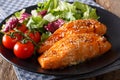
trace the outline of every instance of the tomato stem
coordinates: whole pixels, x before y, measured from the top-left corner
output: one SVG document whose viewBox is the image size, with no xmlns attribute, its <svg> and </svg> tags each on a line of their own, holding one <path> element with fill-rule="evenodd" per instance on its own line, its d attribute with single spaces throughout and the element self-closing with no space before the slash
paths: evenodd
<svg viewBox="0 0 120 80">
<path fill-rule="evenodd" d="M 24 38 L 22 41 L 22 43 L 27 43 L 28 39 L 29 40 L 35 45 L 35 50 L 37 50 L 39 46 L 38 45 L 38 44 L 29 37 L 28 34 L 24 34 L 24 33 L 17 29 L 15 29 L 16 34 L 17 33 L 20 33 Z"/>
<path fill-rule="evenodd" d="M 20 42 L 24 44 L 28 42 L 28 40 L 26 39 L 24 39 Z"/>
</svg>

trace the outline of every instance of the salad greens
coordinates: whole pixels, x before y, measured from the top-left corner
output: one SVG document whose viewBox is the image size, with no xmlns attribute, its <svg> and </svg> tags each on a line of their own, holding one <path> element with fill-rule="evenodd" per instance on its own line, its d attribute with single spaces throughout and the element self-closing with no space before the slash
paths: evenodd
<svg viewBox="0 0 120 80">
<path fill-rule="evenodd" d="M 97 19 L 99 18 L 96 13 L 96 9 L 93 8 L 85 4 L 81 3 L 77 1 L 72 4 L 70 4 L 70 3 L 58 0 L 49 0 L 47 1 L 43 2 L 45 3 L 38 3 L 38 8 L 35 10 L 38 12 L 40 12 L 44 10 L 47 10 L 47 12 L 45 16 L 44 15 L 42 19 L 44 19 L 38 22 L 41 24 L 46 24 L 47 20 L 49 22 L 52 22 L 58 19 L 62 19 L 66 21 L 70 21 L 80 19 L 87 19 L 91 18 L 93 19 Z M 31 25 L 33 24 L 31 21 Z M 43 21 L 44 20 L 46 21 Z M 30 25 L 30 22 L 29 23 Z M 37 27 L 37 24 L 36 25 Z"/>
<path fill-rule="evenodd" d="M 51 32 L 46 32 L 42 34 L 41 38 L 41 42 L 45 41 L 51 34 Z"/>
<path fill-rule="evenodd" d="M 16 18 L 20 19 L 22 14 L 25 12 L 25 9 L 24 9 L 20 11 L 15 13 L 14 16 L 15 14 Z"/>
<path fill-rule="evenodd" d="M 70 3 L 58 0 L 48 0 L 43 3 L 38 3 L 38 6 L 36 10 L 34 10 L 35 13 L 33 14 L 32 15 L 32 16 L 28 22 L 27 26 L 29 27 L 27 28 L 31 27 L 29 28 L 33 29 L 35 28 L 39 30 L 42 27 L 50 22 L 52 22 L 58 19 L 62 19 L 66 22 L 79 19 L 87 19 L 91 18 L 93 19 L 97 19 L 99 18 L 96 13 L 96 9 L 93 8 L 85 4 L 81 3 L 77 1 L 72 4 Z M 41 16 L 41 15 L 34 17 L 35 14 L 36 16 L 36 13 L 38 13 L 44 11 L 42 10 L 47 10 L 47 14 L 46 12 L 45 16 Z"/>
<path fill-rule="evenodd" d="M 38 7 L 34 10 L 31 11 L 31 14 L 25 12 L 25 9 L 24 9 L 20 11 L 15 13 L 14 15 L 17 19 L 19 23 L 25 24 L 29 30 L 34 31 L 39 31 L 42 35 L 41 40 L 42 38 L 42 42 L 43 41 L 49 37 L 50 35 L 50 33 L 52 33 L 57 29 L 64 23 L 66 22 L 75 20 L 80 19 L 98 19 L 99 17 L 96 12 L 96 9 L 89 6 L 83 3 L 76 1 L 72 3 L 73 4 L 64 1 L 58 0 L 44 0 L 44 2 L 42 3 L 38 3 Z M 11 27 L 11 25 L 16 24 L 15 21 L 13 23 L 13 19 L 9 22 L 11 22 L 8 27 L 10 28 L 4 28 L 7 29 L 13 29 L 9 27 Z"/>
<path fill-rule="evenodd" d="M 27 24 L 28 29 L 33 30 L 37 30 L 41 32 L 42 33 L 45 31 L 41 31 L 41 30 L 45 24 L 49 23 L 48 22 L 40 16 L 33 16 L 31 17 L 30 18 Z"/>
<path fill-rule="evenodd" d="M 99 17 L 96 12 L 96 9 L 93 8 L 85 4 L 78 2 L 74 2 L 73 5 L 76 6 L 76 9 L 81 11 L 82 19 L 87 19 L 91 18 L 94 19 L 98 19 Z"/>
</svg>

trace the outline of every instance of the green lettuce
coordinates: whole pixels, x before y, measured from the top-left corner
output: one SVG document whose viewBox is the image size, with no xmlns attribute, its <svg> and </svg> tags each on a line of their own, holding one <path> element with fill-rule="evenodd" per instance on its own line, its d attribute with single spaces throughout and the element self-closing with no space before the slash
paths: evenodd
<svg viewBox="0 0 120 80">
<path fill-rule="evenodd" d="M 42 33 L 46 30 L 44 30 L 44 25 L 48 23 L 48 21 L 43 19 L 41 16 L 34 16 L 30 17 L 30 18 L 27 24 L 28 29 L 32 30 L 36 30 Z"/>
<path fill-rule="evenodd" d="M 77 1 L 73 2 L 72 4 L 70 3 L 59 0 L 47 0 L 42 3 L 38 3 L 38 6 L 36 10 L 34 11 L 27 24 L 27 27 L 31 30 L 37 30 L 42 33 L 42 39 L 41 37 L 42 41 L 43 41 L 49 37 L 50 35 L 50 33 L 44 29 L 44 26 L 48 24 L 50 22 L 52 22 L 58 19 L 62 19 L 66 22 L 75 20 L 80 19 L 98 19 L 99 17 L 96 12 L 96 9 L 91 7 L 92 6 L 87 5 Z M 47 10 L 47 14 L 44 16 L 43 17 L 37 14 L 38 13 L 44 10 Z"/>
<path fill-rule="evenodd" d="M 43 10 L 47 10 L 48 12 L 51 11 L 51 10 L 56 8 L 57 7 L 60 0 L 47 0 L 45 1 L 43 2 L 45 3 L 38 3 L 38 7 L 37 10 L 38 12 Z"/>
<path fill-rule="evenodd" d="M 44 33 L 43 33 L 41 37 L 41 41 L 44 42 L 51 34 L 51 32 L 46 32 Z"/>
<path fill-rule="evenodd" d="M 96 9 L 91 7 L 87 5 L 76 1 L 76 2 L 73 3 L 74 6 L 76 6 L 76 10 L 81 11 L 81 13 L 82 17 L 80 18 L 85 19 L 98 19 L 99 17 L 96 12 Z"/>
</svg>

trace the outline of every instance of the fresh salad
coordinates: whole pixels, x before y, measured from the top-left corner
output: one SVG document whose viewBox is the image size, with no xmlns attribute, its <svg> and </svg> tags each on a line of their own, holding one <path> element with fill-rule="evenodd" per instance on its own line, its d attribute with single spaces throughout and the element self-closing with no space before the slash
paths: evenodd
<svg viewBox="0 0 120 80">
<path fill-rule="evenodd" d="M 7 19 L 5 25 L 4 23 L 0 32 L 4 34 L 2 40 L 3 46 L 14 51 L 15 56 L 19 57 L 17 58 L 25 59 L 31 57 L 35 52 L 36 54 L 37 49 L 42 42 L 43 42 L 53 33 L 60 27 L 65 23 L 71 21 L 79 19 L 87 19 L 91 18 L 94 19 L 98 19 L 99 17 L 96 12 L 96 9 L 93 8 L 85 4 L 81 3 L 77 1 L 76 1 L 71 4 L 71 3 L 59 0 L 47 0 L 42 3 L 38 3 L 37 6 L 37 8 L 33 10 L 31 10 L 31 13 L 26 13 L 26 10 L 24 9 L 18 12 L 15 12 L 11 17 Z"/>
</svg>

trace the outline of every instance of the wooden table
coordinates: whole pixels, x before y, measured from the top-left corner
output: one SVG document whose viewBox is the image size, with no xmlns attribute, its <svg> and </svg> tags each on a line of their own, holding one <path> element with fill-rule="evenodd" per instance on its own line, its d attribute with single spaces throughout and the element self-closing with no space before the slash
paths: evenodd
<svg viewBox="0 0 120 80">
<path fill-rule="evenodd" d="M 17 80 L 17 78 L 13 68 L 11 64 L 6 61 L 0 56 L 0 80 Z"/>
<path fill-rule="evenodd" d="M 0 56 L 0 80 L 17 80 L 17 78 L 13 68 L 11 64 L 6 61 Z M 119 0 L 97 0 L 95 1 L 104 7 L 104 8 L 110 11 L 120 17 L 120 4 Z M 85 80 L 120 80 L 120 76 L 119 78 L 120 74 L 120 70 L 115 70 L 117 71 L 110 72 L 102 75 L 87 79 L 82 79 Z"/>
<path fill-rule="evenodd" d="M 115 14 L 120 17 L 120 0 L 95 0 L 96 2 L 102 6 L 107 10 Z"/>
</svg>

